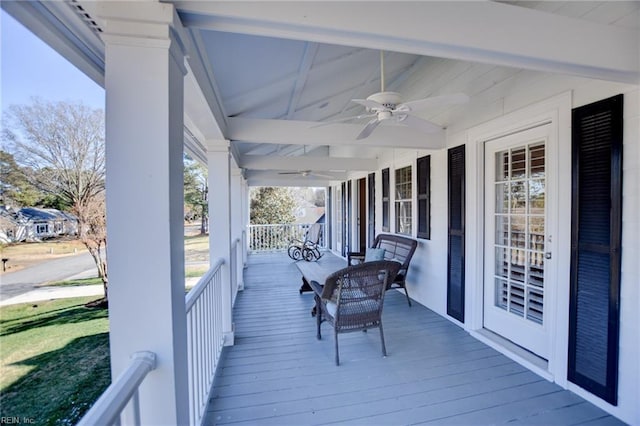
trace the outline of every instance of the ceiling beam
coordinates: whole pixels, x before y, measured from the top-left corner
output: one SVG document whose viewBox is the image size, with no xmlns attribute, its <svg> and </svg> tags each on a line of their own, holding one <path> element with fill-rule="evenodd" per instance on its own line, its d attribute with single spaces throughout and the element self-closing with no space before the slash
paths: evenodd
<svg viewBox="0 0 640 426">
<path fill-rule="evenodd" d="M 344 172 L 329 172 L 317 174 L 312 173 L 306 174 L 280 174 L 280 171 L 274 170 L 269 171 L 263 170 L 245 170 L 244 175 L 251 186 L 287 186 L 318 187 L 327 186 L 334 182 L 345 181 L 348 177 L 348 173 Z"/>
<path fill-rule="evenodd" d="M 262 176 L 258 177 L 254 176 L 247 176 L 247 182 L 250 187 L 263 186 L 286 187 L 326 187 L 341 181 L 342 180 L 337 180 L 333 181 L 331 180 L 300 176 L 290 177 L 291 178 L 284 177 L 280 177 L 273 175 L 275 176 Z"/>
<path fill-rule="evenodd" d="M 288 180 L 302 178 L 310 180 L 335 181 L 346 180 L 350 174 L 345 171 L 328 171 L 330 172 L 322 171 L 322 172 L 311 170 L 260 170 L 244 169 L 245 177 L 260 178 L 275 178 Z"/>
<path fill-rule="evenodd" d="M 255 119 L 235 117 L 229 117 L 226 138 L 230 140 L 246 142 L 303 145 L 324 145 L 337 146 L 350 145 L 355 146 L 418 149 L 440 149 L 445 147 L 445 136 L 444 131 L 433 134 L 428 134 L 402 125 L 382 124 L 367 138 L 359 140 L 355 139 L 365 124 L 351 124 L 337 123 L 318 127 L 318 122 L 284 120 Z"/>
<path fill-rule="evenodd" d="M 306 43 L 302 60 L 301 61 L 295 84 L 295 87 L 290 99 L 286 119 L 292 119 L 295 112 L 296 112 L 302 92 L 307 81 L 308 76 L 318 49 L 318 43 Z"/>
<path fill-rule="evenodd" d="M 194 72 L 188 72 L 184 79 L 184 107 L 185 117 L 189 117 L 189 126 L 192 130 L 197 129 L 197 138 L 201 143 L 210 140 L 224 139 L 224 130 L 226 126 L 224 119 L 219 110 L 212 107 L 211 96 L 207 96 L 206 91 L 209 86 L 200 84 Z M 187 68 L 191 71 L 193 62 L 187 63 Z"/>
<path fill-rule="evenodd" d="M 304 187 L 327 187 L 339 183 L 339 181 L 315 180 L 311 180 L 303 177 L 293 180 L 270 178 L 250 178 L 246 180 L 249 187 Z"/>
<path fill-rule="evenodd" d="M 319 172 L 326 171 L 372 171 L 378 169 L 378 163 L 377 159 L 338 157 L 313 157 L 299 156 L 295 157 L 279 156 L 244 155 L 239 166 L 242 168 L 256 170 L 311 170 Z"/>
<path fill-rule="evenodd" d="M 189 32 L 189 38 L 191 42 L 189 54 L 187 60 L 189 72 L 185 80 L 185 110 L 189 111 L 193 106 L 194 116 L 196 111 L 200 111 L 200 120 L 196 119 L 206 139 L 220 139 L 220 135 L 226 130 L 226 113 L 222 105 L 219 89 L 216 82 L 210 65 L 211 61 L 207 56 L 201 39 L 197 33 Z"/>
<path fill-rule="evenodd" d="M 236 2 L 175 1 L 184 25 L 198 28 L 378 49 L 493 64 L 525 69 L 561 73 L 636 84 L 640 79 L 639 29 L 606 25 L 497 2 L 418 2 L 396 1 L 366 2 L 329 2 L 312 1 L 298 2 L 274 2 L 270 1 Z M 400 21 L 403 25 L 389 25 Z"/>
</svg>

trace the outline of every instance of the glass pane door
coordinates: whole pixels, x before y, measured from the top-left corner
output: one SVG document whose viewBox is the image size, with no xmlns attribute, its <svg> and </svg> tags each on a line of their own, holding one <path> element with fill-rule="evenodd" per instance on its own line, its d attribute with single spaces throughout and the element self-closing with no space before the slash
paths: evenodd
<svg viewBox="0 0 640 426">
<path fill-rule="evenodd" d="M 545 149 L 544 142 L 523 147 L 519 147 L 497 152 L 495 156 L 495 211 L 494 216 L 496 232 L 494 246 L 496 263 L 495 268 L 495 306 L 531 321 L 542 324 L 543 320 L 544 292 L 544 270 L 545 174 Z"/>
<path fill-rule="evenodd" d="M 549 261 L 545 257 L 546 252 L 550 252 L 549 241 L 549 161 L 547 154 L 548 126 L 542 126 L 485 143 L 485 234 L 484 301 L 483 324 L 485 328 L 544 358 L 549 354 L 549 329 L 546 314 L 550 292 L 548 288 Z"/>
</svg>

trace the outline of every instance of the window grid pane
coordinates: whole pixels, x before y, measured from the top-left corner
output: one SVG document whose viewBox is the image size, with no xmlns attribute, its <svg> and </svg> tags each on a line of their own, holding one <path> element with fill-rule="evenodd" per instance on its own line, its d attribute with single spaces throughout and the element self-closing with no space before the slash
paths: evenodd
<svg viewBox="0 0 640 426">
<path fill-rule="evenodd" d="M 545 171 L 545 143 L 538 143 L 496 153 L 494 214 L 495 232 L 495 306 L 499 307 L 541 325 L 544 300 L 544 289 L 545 199 L 546 186 Z"/>
<path fill-rule="evenodd" d="M 410 166 L 395 170 L 395 192 L 396 196 L 395 201 L 396 225 L 396 233 L 411 235 L 412 231 L 412 170 Z"/>
</svg>

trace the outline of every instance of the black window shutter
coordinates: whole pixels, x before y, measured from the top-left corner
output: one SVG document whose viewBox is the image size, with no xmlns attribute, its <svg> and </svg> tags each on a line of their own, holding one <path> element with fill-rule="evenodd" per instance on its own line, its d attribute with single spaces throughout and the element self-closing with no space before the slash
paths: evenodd
<svg viewBox="0 0 640 426">
<path fill-rule="evenodd" d="M 368 246 L 372 247 L 375 236 L 375 173 L 370 173 L 368 176 Z"/>
<path fill-rule="evenodd" d="M 352 217 L 353 213 L 352 208 L 353 210 L 352 193 L 352 182 L 350 179 L 347 183 L 347 211 L 346 218 L 345 222 L 346 222 L 347 237 L 345 246 L 347 251 L 351 251 L 352 233 Z"/>
<path fill-rule="evenodd" d="M 430 156 L 426 156 L 417 159 L 417 195 L 418 217 L 418 222 L 417 237 L 419 238 L 430 239 Z"/>
<path fill-rule="evenodd" d="M 347 244 L 347 234 L 346 236 L 347 223 L 346 218 L 347 214 L 346 201 L 347 194 L 346 193 L 346 182 L 342 182 L 341 185 L 341 223 L 341 239 L 342 243 L 341 252 L 342 256 L 346 256 L 347 250 L 346 246 Z"/>
<path fill-rule="evenodd" d="M 464 203 L 465 195 L 465 145 L 448 149 L 448 273 L 447 296 L 447 314 L 464 323 L 465 281 L 464 255 L 465 249 L 464 242 L 465 234 L 464 225 L 465 207 Z"/>
<path fill-rule="evenodd" d="M 326 190 L 325 201 L 326 199 L 325 218 L 325 228 L 323 232 L 323 236 L 326 248 L 333 248 L 332 233 L 332 226 L 334 222 L 332 210 L 333 205 L 332 202 L 332 187 L 327 187 Z"/>
<path fill-rule="evenodd" d="M 570 288 L 569 367 L 567 379 L 612 404 L 617 406 L 617 390 L 621 249 L 623 96 L 620 95 L 574 109 L 572 115 L 572 242 Z"/>
<path fill-rule="evenodd" d="M 382 170 L 382 230 L 389 233 L 390 227 L 390 181 L 389 168 L 387 168 Z"/>
</svg>

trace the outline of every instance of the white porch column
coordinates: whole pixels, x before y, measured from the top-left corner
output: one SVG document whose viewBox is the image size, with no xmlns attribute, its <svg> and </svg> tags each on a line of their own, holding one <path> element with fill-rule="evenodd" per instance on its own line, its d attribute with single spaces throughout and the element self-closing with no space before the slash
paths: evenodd
<svg viewBox="0 0 640 426">
<path fill-rule="evenodd" d="M 112 375 L 116 378 L 129 363 L 131 354 L 137 351 L 153 351 L 157 357 L 157 369 L 149 373 L 139 389 L 140 423 L 152 425 L 182 425 L 188 423 L 187 351 L 184 278 L 183 207 L 183 79 L 185 71 L 183 53 L 174 35 L 174 23 L 178 21 L 172 5 L 149 2 L 136 5 L 140 13 L 130 16 L 124 3 L 100 3 L 100 12 L 106 20 L 104 39 L 106 47 L 106 142 L 110 344 Z M 123 424 L 134 424 L 133 413 L 125 413 Z"/>
<path fill-rule="evenodd" d="M 231 182 L 231 210 L 232 232 L 232 241 L 240 240 L 236 249 L 241 254 L 239 257 L 237 252 L 232 254 L 237 257 L 237 261 L 235 264 L 235 274 L 237 281 L 238 290 L 243 290 L 243 272 L 244 262 L 242 232 L 244 228 L 243 223 L 243 207 L 242 203 L 243 193 L 243 181 L 242 170 L 237 168 L 232 169 Z"/>
<path fill-rule="evenodd" d="M 246 179 L 243 179 L 242 211 L 242 228 L 245 233 L 245 238 L 243 244 L 243 267 L 247 266 L 249 245 L 248 246 L 249 238 L 249 231 L 248 227 L 250 222 L 250 188 Z"/>
<path fill-rule="evenodd" d="M 209 234 L 210 260 L 221 258 L 225 261 L 221 267 L 223 288 L 222 294 L 223 300 L 223 329 L 225 345 L 233 345 L 234 341 L 232 313 L 231 272 L 230 274 L 232 233 L 231 202 L 230 150 L 228 141 L 224 141 L 222 145 L 208 151 L 209 207 Z M 214 145 L 215 141 L 208 145 Z"/>
</svg>

